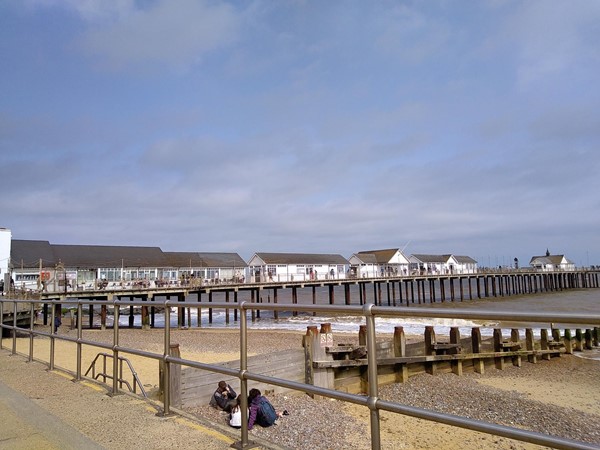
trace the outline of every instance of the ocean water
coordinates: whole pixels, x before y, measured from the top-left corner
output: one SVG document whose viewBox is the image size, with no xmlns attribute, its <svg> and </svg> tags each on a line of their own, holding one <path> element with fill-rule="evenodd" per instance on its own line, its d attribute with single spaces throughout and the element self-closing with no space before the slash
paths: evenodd
<svg viewBox="0 0 600 450">
<path fill-rule="evenodd" d="M 591 314 L 600 314 L 600 289 L 579 289 L 566 291 L 468 300 L 430 304 L 410 305 L 415 310 L 432 307 L 459 310 L 465 308 L 487 311 L 501 311 L 534 313 L 541 312 Z M 403 326 L 406 335 L 422 335 L 426 325 L 433 325 L 438 336 L 448 336 L 451 327 L 459 327 L 462 336 L 469 336 L 473 327 L 481 327 L 482 336 L 491 336 L 495 327 L 501 327 L 505 336 L 509 336 L 511 327 L 525 328 L 525 324 L 514 324 L 454 319 L 435 319 L 418 317 L 418 312 L 415 318 L 376 318 L 376 333 L 393 333 L 396 326 Z M 248 328 L 253 329 L 270 329 L 304 331 L 309 326 L 319 326 L 323 323 L 331 323 L 333 333 L 358 333 L 359 326 L 365 323 L 364 318 L 339 314 L 314 316 L 310 313 L 299 313 L 295 316 L 288 312 L 279 312 L 279 319 L 274 319 L 272 311 L 261 311 L 261 317 L 253 321 L 248 312 Z M 209 325 L 208 304 L 203 296 L 200 322 L 202 328 L 236 328 L 240 325 L 234 321 L 233 310 L 229 310 L 229 323 L 226 322 L 225 310 L 213 308 L 212 321 Z M 189 315 L 192 327 L 198 327 L 198 307 L 197 297 L 191 296 L 181 305 L 192 306 Z M 298 304 L 312 304 L 312 293 L 309 288 L 306 293 L 298 289 Z M 328 304 L 327 288 L 319 288 L 317 292 L 317 304 Z M 533 328 L 534 334 L 539 338 L 540 328 L 550 328 L 550 323 L 527 324 Z M 164 313 L 155 313 L 155 327 L 164 327 Z M 278 304 L 291 304 L 291 293 L 289 298 L 283 292 L 278 295 Z M 128 312 L 123 310 L 120 317 L 120 326 L 127 326 L 129 322 Z M 177 327 L 177 308 L 172 308 L 170 321 L 172 327 Z M 250 293 L 240 293 L 237 301 L 250 301 Z M 134 317 L 134 326 L 141 326 L 141 318 L 137 313 Z M 358 304 L 358 292 L 351 294 L 352 304 Z M 263 303 L 272 302 L 270 295 L 266 294 L 262 299 Z M 224 301 L 224 297 L 214 295 L 213 301 Z M 343 303 L 343 295 L 339 295 L 336 301 L 337 305 Z M 186 312 L 186 325 L 190 326 Z M 387 306 L 387 298 L 382 303 Z"/>
</svg>

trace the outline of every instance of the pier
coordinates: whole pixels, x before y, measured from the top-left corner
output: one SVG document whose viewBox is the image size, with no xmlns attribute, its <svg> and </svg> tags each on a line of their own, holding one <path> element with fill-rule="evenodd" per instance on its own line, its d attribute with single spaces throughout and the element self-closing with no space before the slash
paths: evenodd
<svg viewBox="0 0 600 450">
<path fill-rule="evenodd" d="M 88 316 L 87 325 L 93 329 L 95 311 L 100 308 L 101 327 L 106 327 L 107 303 L 113 300 L 138 300 L 149 303 L 137 309 L 129 307 L 129 326 L 134 327 L 134 314 L 139 313 L 142 317 L 142 328 L 154 328 L 156 308 L 153 304 L 154 300 L 174 300 L 178 308 L 178 327 L 201 326 L 200 318 L 196 324 L 191 323 L 190 308 L 208 309 L 208 324 L 213 323 L 213 302 L 238 303 L 244 301 L 261 304 L 363 305 L 369 303 L 379 306 L 407 306 L 451 302 L 476 301 L 480 299 L 546 293 L 575 289 L 600 288 L 600 270 L 582 270 L 564 272 L 515 271 L 490 273 L 404 276 L 388 276 L 376 278 L 330 279 L 325 280 L 248 283 L 223 283 L 159 287 L 123 286 L 114 285 L 109 287 L 63 292 L 16 292 L 15 298 L 28 299 L 42 304 L 44 323 L 48 324 L 49 310 L 47 301 L 74 299 L 98 301 L 97 308 L 93 302 L 84 314 Z M 238 320 L 237 309 L 226 310 L 226 323 Z M 252 310 L 252 321 L 260 317 L 261 309 Z M 272 313 L 274 318 L 278 318 L 278 310 Z"/>
</svg>

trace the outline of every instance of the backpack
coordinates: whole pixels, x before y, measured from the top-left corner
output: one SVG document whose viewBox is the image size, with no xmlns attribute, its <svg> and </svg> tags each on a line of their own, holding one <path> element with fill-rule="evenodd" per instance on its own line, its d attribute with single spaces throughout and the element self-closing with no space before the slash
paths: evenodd
<svg viewBox="0 0 600 450">
<path fill-rule="evenodd" d="M 277 418 L 277 414 L 274 408 L 270 402 L 264 397 L 260 397 L 258 404 L 258 421 L 261 426 L 269 426 L 273 425 Z"/>
</svg>

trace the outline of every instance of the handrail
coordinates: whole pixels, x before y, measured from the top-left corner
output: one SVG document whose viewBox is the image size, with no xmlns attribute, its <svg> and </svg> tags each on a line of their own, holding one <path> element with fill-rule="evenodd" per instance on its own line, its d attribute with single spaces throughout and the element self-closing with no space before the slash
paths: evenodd
<svg viewBox="0 0 600 450">
<path fill-rule="evenodd" d="M 118 377 L 119 385 L 126 384 L 130 392 L 137 393 L 136 386 L 139 386 L 141 392 L 144 397 L 148 397 L 139 378 L 130 361 L 126 357 L 119 356 L 118 359 L 121 363 Z M 99 352 L 96 356 L 83 376 L 87 376 L 90 371 L 92 371 L 92 378 L 95 380 L 102 376 L 105 384 L 107 379 L 113 379 L 113 376 L 106 373 L 106 358 L 113 358 L 113 355 L 103 352 Z M 133 378 L 133 389 L 129 382 L 123 378 L 123 362 L 125 362 L 131 371 Z M 99 357 L 103 356 L 103 372 L 97 373 L 96 375 L 96 363 Z"/>
<path fill-rule="evenodd" d="M 594 445 L 586 443 L 486 422 L 382 400 L 378 398 L 377 365 L 375 351 L 376 333 L 375 316 L 396 317 L 454 318 L 488 320 L 508 320 L 516 322 L 539 322 L 600 325 L 600 314 L 575 314 L 511 312 L 505 311 L 450 310 L 441 308 L 417 308 L 375 306 L 371 303 L 362 306 L 258 304 L 245 301 L 240 303 L 216 302 L 210 303 L 213 309 L 237 309 L 240 313 L 240 369 L 236 370 L 217 365 L 203 363 L 170 356 L 170 306 L 181 307 L 182 303 L 170 300 L 154 301 L 154 306 L 163 306 L 165 319 L 163 354 L 155 353 L 119 346 L 118 339 L 119 324 L 118 317 L 120 306 L 149 306 L 147 302 L 111 300 L 102 303 L 115 307 L 113 346 L 81 339 L 82 320 L 78 320 L 78 345 L 85 344 L 112 349 L 116 359 L 119 352 L 134 354 L 164 361 L 163 381 L 164 389 L 163 414 L 170 415 L 170 364 L 178 364 L 233 376 L 239 378 L 241 387 L 242 426 L 240 448 L 249 447 L 247 424 L 247 387 L 248 379 L 365 406 L 370 409 L 371 433 L 371 445 L 373 449 L 380 449 L 379 411 L 383 410 L 526 442 L 561 449 L 597 449 Z M 368 372 L 370 382 L 368 396 L 351 394 L 247 371 L 247 310 L 293 311 L 338 313 L 366 317 Z M 32 325 L 27 329 L 18 327 L 15 320 L 12 325 L 0 323 L 0 329 L 13 330 L 13 354 L 16 353 L 16 331 L 33 335 L 51 336 L 50 368 L 54 368 L 54 339 L 73 341 L 73 338 L 34 330 Z M 53 304 L 71 304 L 79 306 L 98 303 L 90 300 L 51 300 L 43 303 Z M 0 299 L 0 314 L 6 303 L 18 303 L 26 301 L 10 299 Z M 113 394 L 117 395 L 119 387 L 115 376 L 113 379 Z M 113 373 L 118 373 L 117 360 L 113 358 Z M 81 359 L 81 351 L 76 356 Z M 77 379 L 82 379 L 79 372 Z"/>
</svg>

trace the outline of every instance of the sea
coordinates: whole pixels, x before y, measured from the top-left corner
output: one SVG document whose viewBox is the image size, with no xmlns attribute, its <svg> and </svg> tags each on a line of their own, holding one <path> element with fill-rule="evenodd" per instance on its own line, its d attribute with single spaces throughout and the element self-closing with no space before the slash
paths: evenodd
<svg viewBox="0 0 600 450">
<path fill-rule="evenodd" d="M 509 296 L 501 296 L 470 300 L 438 301 L 433 304 L 411 304 L 410 308 L 416 311 L 431 307 L 457 310 L 469 308 L 484 311 L 534 313 L 538 312 L 553 313 L 600 314 L 600 288 L 589 288 Z M 550 328 L 550 323 L 518 324 L 441 318 L 437 319 L 418 317 L 418 313 L 414 318 L 376 318 L 375 322 L 377 334 L 393 333 L 396 326 L 403 326 L 406 335 L 422 335 L 426 325 L 433 325 L 437 336 L 448 336 L 451 327 L 459 327 L 462 336 L 470 335 L 472 327 L 480 327 L 482 336 L 491 336 L 494 328 L 501 328 L 506 335 L 510 335 L 510 329 L 514 327 L 525 328 L 525 326 L 533 328 L 534 335 L 539 337 L 541 328 Z M 277 319 L 271 311 L 261 311 L 260 317 L 253 320 L 248 312 L 248 328 L 260 330 L 282 330 L 305 331 L 308 326 L 319 326 L 323 323 L 331 323 L 332 333 L 358 333 L 359 326 L 365 323 L 364 318 L 341 314 L 316 314 L 299 312 L 296 316 L 289 312 L 279 312 Z M 226 312 L 221 309 L 212 309 L 212 323 L 209 323 L 209 312 L 205 295 L 199 305 L 196 295 L 189 295 L 181 306 L 192 306 L 185 318 L 187 327 L 198 327 L 198 305 L 202 306 L 200 318 L 200 328 L 226 328 L 237 329 L 240 323 L 234 320 L 233 309 L 229 310 L 229 323 L 226 319 Z M 308 289 L 298 289 L 298 305 L 312 305 L 312 290 Z M 328 291 L 326 287 L 317 288 L 317 304 L 328 304 Z M 291 294 L 282 289 L 278 293 L 278 305 L 291 304 Z M 160 328 L 164 327 L 164 314 L 156 312 L 155 317 L 155 327 Z M 170 323 L 171 327 L 178 327 L 177 308 L 172 308 Z M 129 323 L 128 311 L 122 310 L 119 322 L 125 328 Z M 239 291 L 238 301 L 250 301 L 250 293 Z M 351 292 L 352 304 L 358 305 L 359 293 Z M 261 301 L 269 304 L 273 299 L 265 291 Z M 134 313 L 134 326 L 141 326 L 141 316 Z M 336 304 L 344 304 L 344 295 L 336 294 Z M 225 297 L 220 298 L 215 291 L 213 302 L 223 302 Z M 387 306 L 387 298 L 383 298 L 382 305 Z"/>
</svg>

